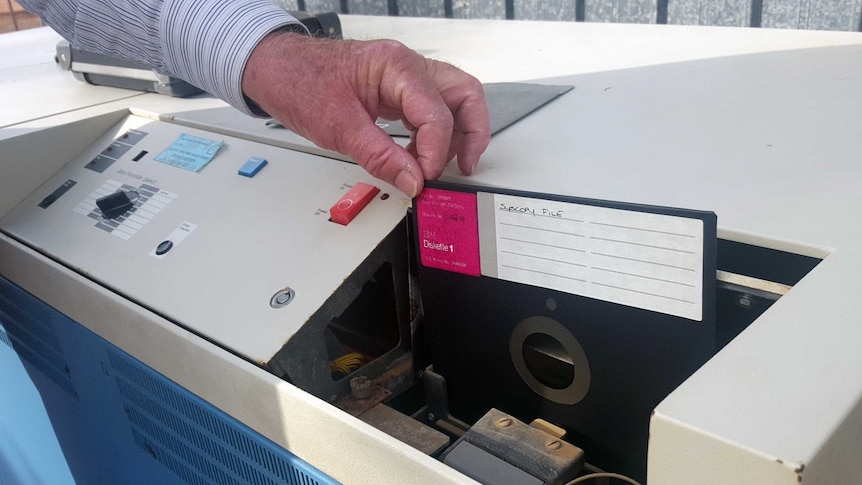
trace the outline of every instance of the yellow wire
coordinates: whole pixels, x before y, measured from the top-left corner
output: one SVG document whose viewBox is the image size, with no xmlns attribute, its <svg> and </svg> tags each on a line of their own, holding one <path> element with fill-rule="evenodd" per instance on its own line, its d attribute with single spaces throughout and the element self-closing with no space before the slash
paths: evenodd
<svg viewBox="0 0 862 485">
<path fill-rule="evenodd" d="M 364 356 L 361 354 L 356 352 L 352 352 L 339 357 L 330 362 L 329 365 L 331 372 L 335 372 L 347 375 L 362 366 Z"/>
</svg>

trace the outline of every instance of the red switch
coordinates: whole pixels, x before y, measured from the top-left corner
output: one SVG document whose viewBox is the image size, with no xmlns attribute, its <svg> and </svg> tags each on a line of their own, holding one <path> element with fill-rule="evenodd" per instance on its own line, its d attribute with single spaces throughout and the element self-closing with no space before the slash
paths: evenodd
<svg viewBox="0 0 862 485">
<path fill-rule="evenodd" d="M 330 217 L 332 221 L 342 225 L 348 225 L 356 216 L 374 197 L 379 191 L 378 187 L 363 183 L 356 183 L 336 204 L 331 207 L 330 212 Z"/>
</svg>

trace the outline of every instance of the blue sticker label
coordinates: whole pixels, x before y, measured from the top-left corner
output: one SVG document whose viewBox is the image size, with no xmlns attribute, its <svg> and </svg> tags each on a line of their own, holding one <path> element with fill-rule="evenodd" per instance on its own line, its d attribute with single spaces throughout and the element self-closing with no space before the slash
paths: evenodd
<svg viewBox="0 0 862 485">
<path fill-rule="evenodd" d="M 156 161 L 191 171 L 198 172 L 209 163 L 224 145 L 224 142 L 220 141 L 210 140 L 184 133 L 166 149 L 155 158 Z"/>
</svg>

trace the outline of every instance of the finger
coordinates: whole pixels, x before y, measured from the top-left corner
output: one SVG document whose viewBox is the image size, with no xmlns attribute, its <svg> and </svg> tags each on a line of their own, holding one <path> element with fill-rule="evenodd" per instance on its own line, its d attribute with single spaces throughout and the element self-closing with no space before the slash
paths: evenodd
<svg viewBox="0 0 862 485">
<path fill-rule="evenodd" d="M 412 142 L 416 153 L 416 160 L 426 179 L 437 179 L 450 159 L 449 154 L 449 149 L 453 127 L 453 119 L 452 114 L 436 91 L 426 92 L 422 99 L 415 94 L 407 94 L 407 99 L 412 100 L 404 106 L 405 115 L 411 125 L 415 127 L 415 135 Z"/>
<path fill-rule="evenodd" d="M 339 150 L 347 154 L 357 163 L 373 176 L 395 186 L 409 197 L 414 197 L 423 189 L 423 172 L 414 157 L 406 150 L 394 142 L 390 136 L 368 119 L 365 123 L 359 122 L 344 130 Z"/>
<path fill-rule="evenodd" d="M 451 138 L 448 156 L 448 160 L 450 161 L 458 155 L 458 149 L 460 146 L 463 135 L 457 128 L 453 132 Z M 465 171 L 461 169 L 462 173 L 469 175 L 473 172 L 471 171 Z M 459 168 L 461 163 L 459 159 Z"/>
<path fill-rule="evenodd" d="M 392 97 L 383 101 L 386 106 L 400 108 L 402 122 L 411 131 L 411 143 L 416 154 L 416 160 L 425 178 L 432 179 L 438 178 L 449 159 L 448 155 L 451 136 L 454 123 L 452 113 L 444 101 L 434 82 L 424 71 L 424 64 L 420 60 L 414 68 L 403 71 L 403 75 L 395 79 L 391 91 L 385 87 L 381 92 L 385 97 L 387 91 L 393 93 Z"/>
<path fill-rule="evenodd" d="M 487 148 L 490 142 L 490 127 L 488 110 L 483 97 L 482 100 L 470 99 L 460 106 L 455 112 L 456 135 L 453 135 L 453 150 L 457 152 L 458 165 L 462 173 L 469 175 L 473 173 L 479 161 L 481 155 Z"/>
<path fill-rule="evenodd" d="M 418 152 L 417 154 L 415 139 L 416 135 L 416 131 L 415 129 L 410 132 L 410 140 L 408 144 L 405 148 L 414 158 L 418 158 Z"/>
<path fill-rule="evenodd" d="M 477 164 L 480 156 L 490 143 L 490 123 L 488 110 L 482 85 L 477 79 L 448 64 L 437 61 L 428 60 L 428 72 L 438 87 L 444 101 L 453 114 L 454 132 L 452 136 L 452 142 L 451 151 L 457 154 L 459 167 L 464 174 L 471 174 Z"/>
</svg>

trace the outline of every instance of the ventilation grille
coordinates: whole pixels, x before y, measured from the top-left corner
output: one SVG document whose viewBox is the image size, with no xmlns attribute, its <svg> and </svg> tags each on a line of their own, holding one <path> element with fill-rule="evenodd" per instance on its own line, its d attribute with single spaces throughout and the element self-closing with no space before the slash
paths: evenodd
<svg viewBox="0 0 862 485">
<path fill-rule="evenodd" d="M 108 349 L 109 361 L 120 393 L 124 401 L 124 410 L 130 422 L 136 444 L 184 480 L 194 484 L 218 484 L 291 485 L 320 485 L 337 483 L 297 457 L 271 443 L 240 423 L 140 363 L 113 349 Z"/>
<path fill-rule="evenodd" d="M 63 317 L 7 280 L 0 278 L 0 327 L 5 328 L 0 334 L 0 340 L 11 346 L 20 357 L 55 383 L 71 396 L 77 398 L 77 393 L 71 379 L 71 375 L 54 329 L 54 319 Z"/>
</svg>

